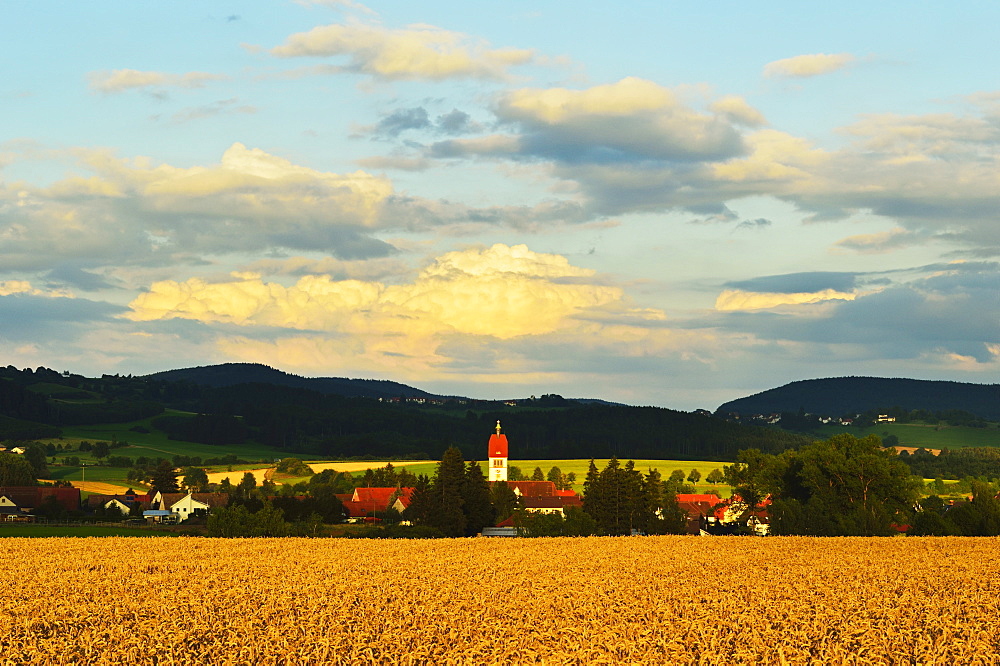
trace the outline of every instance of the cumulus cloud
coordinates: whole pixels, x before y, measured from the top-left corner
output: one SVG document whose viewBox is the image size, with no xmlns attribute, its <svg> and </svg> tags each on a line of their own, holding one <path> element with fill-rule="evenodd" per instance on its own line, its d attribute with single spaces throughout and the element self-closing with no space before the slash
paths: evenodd
<svg viewBox="0 0 1000 666">
<path fill-rule="evenodd" d="M 418 24 L 403 29 L 393 30 L 374 25 L 347 25 L 333 24 L 290 35 L 284 44 L 271 49 L 271 54 L 280 58 L 348 56 L 348 63 L 341 70 L 369 75 L 377 78 L 391 80 L 419 79 L 442 80 L 455 78 L 504 79 L 510 67 L 530 62 L 534 56 L 533 51 L 521 49 L 492 49 L 482 42 L 461 34 L 428 25 Z"/>
<path fill-rule="evenodd" d="M 811 77 L 832 72 L 847 67 L 855 61 L 854 56 L 848 53 L 830 54 L 819 53 L 802 55 L 770 62 L 764 68 L 764 77 L 789 77 L 800 78 Z"/>
<path fill-rule="evenodd" d="M 88 75 L 90 89 L 94 91 L 109 94 L 119 93 L 134 89 L 193 88 L 201 88 L 210 82 L 228 79 L 226 76 L 204 72 L 190 72 L 182 74 L 175 74 L 153 71 L 143 71 L 131 69 L 117 69 L 119 70 L 93 72 Z"/>
<path fill-rule="evenodd" d="M 306 275 L 289 287 L 246 274 L 236 280 L 212 283 L 197 279 L 158 282 L 131 303 L 128 317 L 135 321 L 158 321 L 181 318 L 210 324 L 229 324 L 252 329 L 289 330 L 288 334 L 261 340 L 252 335 L 223 336 L 220 343 L 227 352 L 241 357 L 266 353 L 279 359 L 324 357 L 323 368 L 348 355 L 363 358 L 373 368 L 402 365 L 413 369 L 445 366 L 451 361 L 441 349 L 461 339 L 507 341 L 526 336 L 577 335 L 581 326 L 595 331 L 609 327 L 620 333 L 633 329 L 644 330 L 643 322 L 663 320 L 661 311 L 631 308 L 620 288 L 603 284 L 592 270 L 572 266 L 564 256 L 532 252 L 525 246 L 497 245 L 487 248 L 473 248 L 444 254 L 422 270 L 413 281 L 396 284 L 350 279 L 336 280 L 327 275 Z"/>
<path fill-rule="evenodd" d="M 672 161 L 685 161 L 723 158 L 742 153 L 743 147 L 739 133 L 730 123 L 716 115 L 701 113 L 684 105 L 673 91 L 643 79 L 628 77 L 616 83 L 597 86 L 584 90 L 573 90 L 562 88 L 514 90 L 501 100 L 496 111 L 501 122 L 517 124 L 523 131 L 521 142 L 527 152 L 568 162 L 592 162 L 599 163 L 648 159 Z"/>
<path fill-rule="evenodd" d="M 709 108 L 714 112 L 728 117 L 732 122 L 752 127 L 758 127 L 768 124 L 762 113 L 748 104 L 742 97 L 735 95 L 727 95 L 713 102 Z"/>
<path fill-rule="evenodd" d="M 46 187 L 0 186 L 0 261 L 6 268 L 48 268 L 54 259 L 90 259 L 90 265 L 166 261 L 179 254 L 254 251 L 277 247 L 323 250 L 340 257 L 385 256 L 392 248 L 368 235 L 379 224 L 381 209 L 394 192 L 389 180 L 360 171 L 347 174 L 321 172 L 238 143 L 227 149 L 218 165 L 186 168 L 153 164 L 147 159 L 124 160 L 102 151 L 77 151 L 78 162 L 96 174 L 89 177 L 71 177 Z"/>
</svg>

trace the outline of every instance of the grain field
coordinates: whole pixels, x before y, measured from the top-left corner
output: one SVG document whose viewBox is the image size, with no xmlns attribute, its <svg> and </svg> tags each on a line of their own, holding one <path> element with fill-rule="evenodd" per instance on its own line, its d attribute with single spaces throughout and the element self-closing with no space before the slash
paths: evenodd
<svg viewBox="0 0 1000 666">
<path fill-rule="evenodd" d="M 0 617 L 0 663 L 173 664 L 256 664 L 377 663 L 391 664 L 506 663 L 587 664 L 599 663 L 702 664 L 978 664 L 997 663 L 1000 634 L 1000 540 L 989 538 L 720 538 L 668 537 L 395 541 L 278 539 L 218 540 L 191 537 L 173 539 L 101 538 L 2 539 L 4 602 Z"/>
</svg>

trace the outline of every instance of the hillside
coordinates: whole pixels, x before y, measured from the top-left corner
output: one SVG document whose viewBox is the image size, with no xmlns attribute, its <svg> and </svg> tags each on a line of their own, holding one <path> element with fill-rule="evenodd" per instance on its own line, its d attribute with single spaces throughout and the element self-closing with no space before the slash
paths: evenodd
<svg viewBox="0 0 1000 666">
<path fill-rule="evenodd" d="M 1000 420 L 1000 384 L 988 385 L 943 381 L 865 377 L 842 377 L 799 381 L 725 403 L 717 409 L 717 413 L 763 414 L 804 411 L 808 413 L 839 416 L 895 407 L 907 410 L 925 410 L 934 412 L 961 410 L 989 420 Z"/>
<path fill-rule="evenodd" d="M 469 460 L 481 458 L 483 440 L 501 419 L 507 434 L 518 443 L 518 455 L 528 459 L 629 458 L 704 460 L 734 460 L 739 450 L 753 447 L 772 453 L 802 444 L 803 437 L 778 430 L 733 424 L 710 416 L 651 407 L 633 407 L 571 401 L 552 394 L 514 406 L 492 401 L 444 400 L 426 404 L 404 401 L 380 401 L 375 397 L 351 397 L 315 390 L 331 384 L 295 377 L 263 366 L 233 365 L 164 373 L 148 377 L 103 376 L 95 379 L 44 369 L 0 368 L 0 418 L 0 439 L 65 435 L 85 426 L 104 431 L 112 424 L 130 424 L 140 433 L 180 442 L 191 442 L 232 450 L 267 447 L 277 456 L 292 451 L 320 457 L 373 457 L 438 459 L 449 446 L 458 446 Z M 403 385 L 390 382 L 370 382 L 387 387 L 394 398 Z"/>
<path fill-rule="evenodd" d="M 425 391 L 399 383 L 385 380 L 334 378 L 307 378 L 287 373 L 261 364 L 243 363 L 229 363 L 217 365 L 171 370 L 148 375 L 144 379 L 169 382 L 186 382 L 214 388 L 228 387 L 243 384 L 256 383 L 304 389 L 320 393 L 350 397 L 389 398 L 400 397 L 419 397 L 426 398 L 437 397 Z"/>
</svg>

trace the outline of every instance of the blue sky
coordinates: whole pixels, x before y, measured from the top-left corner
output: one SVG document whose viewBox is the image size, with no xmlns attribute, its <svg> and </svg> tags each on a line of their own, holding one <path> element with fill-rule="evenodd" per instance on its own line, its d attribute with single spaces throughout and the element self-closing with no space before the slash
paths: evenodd
<svg viewBox="0 0 1000 666">
<path fill-rule="evenodd" d="M 92 374 L 145 372 L 231 361 L 261 362 L 302 375 L 386 378 L 445 393 L 499 398 L 551 392 L 694 410 L 806 377 L 869 375 L 996 383 L 1000 365 L 1000 163 L 1000 85 L 992 31 L 1000 18 L 996 3 L 847 3 L 818 7 L 789 3 L 546 3 L 301 2 L 19 3 L 5 8 L 0 86 L 0 343 L 6 364 Z"/>
</svg>

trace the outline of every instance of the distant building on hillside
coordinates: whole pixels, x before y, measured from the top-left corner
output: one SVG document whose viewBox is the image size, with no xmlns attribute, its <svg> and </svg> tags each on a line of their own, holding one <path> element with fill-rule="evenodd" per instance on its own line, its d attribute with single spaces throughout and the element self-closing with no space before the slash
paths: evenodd
<svg viewBox="0 0 1000 666">
<path fill-rule="evenodd" d="M 499 419 L 496 425 L 496 434 L 491 435 L 488 446 L 489 466 L 489 471 L 488 480 L 492 482 L 495 481 L 501 481 L 506 482 L 508 479 L 508 442 L 506 436 L 501 433 L 501 427 Z"/>
</svg>

